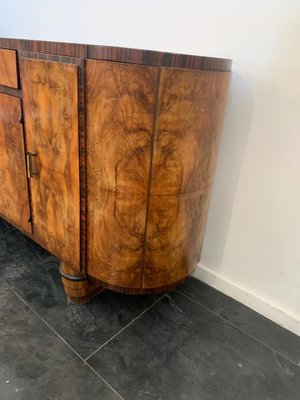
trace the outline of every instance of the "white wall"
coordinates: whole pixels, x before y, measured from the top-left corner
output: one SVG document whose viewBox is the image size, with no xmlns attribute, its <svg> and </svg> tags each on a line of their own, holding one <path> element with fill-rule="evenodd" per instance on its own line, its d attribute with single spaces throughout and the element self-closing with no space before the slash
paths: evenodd
<svg viewBox="0 0 300 400">
<path fill-rule="evenodd" d="M 144 0 L 118 0 L 60 0 L 44 1 L 0 0 L 0 36 L 90 43 L 153 49 L 234 58 L 233 79 L 216 177 L 202 259 L 203 268 L 196 275 L 291 329 L 300 334 L 300 92 L 300 0 L 252 0 L 247 2 L 239 0 Z"/>
</svg>

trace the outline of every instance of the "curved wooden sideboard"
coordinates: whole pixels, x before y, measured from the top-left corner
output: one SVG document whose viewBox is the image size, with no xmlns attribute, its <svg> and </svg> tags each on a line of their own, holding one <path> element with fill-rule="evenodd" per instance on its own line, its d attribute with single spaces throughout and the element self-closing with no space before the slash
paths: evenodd
<svg viewBox="0 0 300 400">
<path fill-rule="evenodd" d="M 69 300 L 78 303 L 84 302 L 104 288 L 135 294 L 165 291 L 183 282 L 194 270 L 199 262 L 216 162 L 219 141 L 230 78 L 231 60 L 100 46 L 11 39 L 0 39 L 0 215 L 60 259 L 62 278 Z"/>
</svg>

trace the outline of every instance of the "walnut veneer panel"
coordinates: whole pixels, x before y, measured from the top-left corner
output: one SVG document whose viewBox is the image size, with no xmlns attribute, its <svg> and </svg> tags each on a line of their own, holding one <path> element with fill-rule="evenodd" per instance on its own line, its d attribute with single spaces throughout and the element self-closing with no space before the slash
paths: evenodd
<svg viewBox="0 0 300 400">
<path fill-rule="evenodd" d="M 22 115 L 21 108 L 21 101 L 16 97 L 0 94 L 0 214 L 5 217 L 11 222 L 25 231 L 31 234 L 31 223 L 27 220 L 30 216 L 29 196 L 28 193 L 26 169 L 23 131 L 23 127 L 19 120 Z"/>
<path fill-rule="evenodd" d="M 0 85 L 2 85 L 14 88 L 18 88 L 17 62 L 16 55 L 16 51 L 12 50 L 2 49 L 0 49 Z"/>
<path fill-rule="evenodd" d="M 211 72 L 189 71 L 163 68 L 161 71 L 156 136 L 152 167 L 152 177 L 147 232 L 147 241 L 143 287 L 148 288 L 167 285 L 177 281 L 189 275 L 195 268 L 200 259 L 212 182 L 215 170 L 217 151 L 230 76 L 228 72 Z"/>
<path fill-rule="evenodd" d="M 28 51 L 38 53 L 51 54 L 91 59 L 147 65 L 155 66 L 183 68 L 199 70 L 231 71 L 232 60 L 226 59 L 164 52 L 141 49 L 135 49 L 98 45 L 77 44 L 61 42 L 52 42 L 32 40 L 5 38 L 0 38 L 0 47 L 19 50 L 17 51 Z"/>
<path fill-rule="evenodd" d="M 142 279 L 146 215 L 153 125 L 154 103 L 158 68 L 87 60 L 86 65 L 87 87 L 87 163 L 88 201 L 88 274 L 109 284 L 132 288 L 140 288 Z"/>
<path fill-rule="evenodd" d="M 79 225 L 80 212 L 79 179 L 78 94 L 78 69 L 76 65 L 30 59 L 22 59 L 21 63 L 24 111 L 28 151 L 36 153 L 37 157 L 32 157 L 33 167 L 38 173 L 30 179 L 33 217 L 34 235 L 43 246 L 56 255 L 63 261 L 71 264 L 79 269 L 80 234 Z"/>
</svg>

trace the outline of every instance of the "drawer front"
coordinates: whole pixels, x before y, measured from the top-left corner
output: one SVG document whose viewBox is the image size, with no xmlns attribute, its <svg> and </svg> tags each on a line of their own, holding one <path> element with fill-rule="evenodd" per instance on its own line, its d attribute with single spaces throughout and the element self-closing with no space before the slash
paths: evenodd
<svg viewBox="0 0 300 400">
<path fill-rule="evenodd" d="M 9 87 L 14 88 L 18 88 L 18 84 L 17 63 L 17 56 L 16 51 L 12 50 L 2 49 L 0 49 L 0 85 L 8 86 Z"/>
</svg>

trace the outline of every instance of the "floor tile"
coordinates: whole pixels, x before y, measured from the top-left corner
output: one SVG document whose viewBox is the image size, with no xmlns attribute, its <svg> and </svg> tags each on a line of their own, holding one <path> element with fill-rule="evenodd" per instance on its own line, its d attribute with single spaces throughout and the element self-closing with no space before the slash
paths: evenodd
<svg viewBox="0 0 300 400">
<path fill-rule="evenodd" d="M 207 310 L 204 309 L 178 292 L 174 292 L 165 297 L 140 318 L 88 360 L 94 368 L 127 400 L 147 399 L 164 400 L 275 400 L 297 400 L 300 392 L 300 369 L 293 364 Z"/>
<path fill-rule="evenodd" d="M 246 332 L 252 335 L 276 351 L 280 353 L 296 363 L 300 363 L 300 337 L 294 334 L 277 324 L 231 298 L 209 286 L 194 278 L 190 278 L 178 290 L 187 295 L 214 312 L 226 319 Z"/>
<path fill-rule="evenodd" d="M 0 400 L 39 400 L 43 399 L 68 400 L 87 400 L 86 394 L 89 393 L 89 399 L 116 400 L 121 399 L 53 333 L 4 283 L 0 281 Z"/>
<path fill-rule="evenodd" d="M 143 296 L 132 296 L 119 294 L 109 291 L 105 291 L 87 304 L 81 306 L 68 304 L 65 295 L 58 271 L 59 261 L 5 222 L 0 219 L 0 276 L 54 329 L 84 358 L 89 355 L 149 307 L 160 297 L 159 295 Z"/>
</svg>

